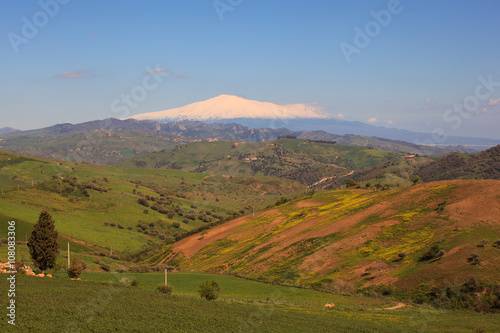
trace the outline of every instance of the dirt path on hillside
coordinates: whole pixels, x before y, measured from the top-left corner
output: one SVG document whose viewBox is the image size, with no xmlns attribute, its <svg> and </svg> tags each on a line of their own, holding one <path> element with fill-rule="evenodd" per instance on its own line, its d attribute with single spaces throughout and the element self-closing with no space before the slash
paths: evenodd
<svg viewBox="0 0 500 333">
<path fill-rule="evenodd" d="M 406 305 L 405 303 L 397 302 L 396 301 L 396 305 L 392 307 L 384 308 L 379 308 L 376 310 L 394 310 L 399 309 L 407 306 Z"/>
</svg>

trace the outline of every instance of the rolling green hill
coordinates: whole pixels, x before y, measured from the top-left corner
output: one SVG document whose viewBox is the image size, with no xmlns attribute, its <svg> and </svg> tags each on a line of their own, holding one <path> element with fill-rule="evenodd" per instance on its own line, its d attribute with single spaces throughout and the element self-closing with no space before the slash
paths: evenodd
<svg viewBox="0 0 500 333">
<path fill-rule="evenodd" d="M 185 171 L 213 174 L 255 176 L 272 176 L 300 181 L 304 184 L 309 185 L 325 177 L 338 177 L 348 174 L 354 169 L 375 165 L 404 154 L 360 147 L 356 147 L 326 143 L 320 143 L 302 139 L 281 139 L 275 141 L 254 143 L 232 142 L 199 142 L 183 145 L 156 153 L 142 155 L 116 164 L 123 167 L 164 168 L 173 168 Z"/>
<path fill-rule="evenodd" d="M 241 214 L 260 209 L 274 203 L 279 197 L 303 191 L 303 186 L 296 182 L 270 177 L 251 178 L 238 176 L 229 178 L 201 173 L 191 173 L 175 170 L 154 170 L 96 166 L 86 164 L 28 157 L 0 150 L 0 208 L 4 223 L 8 218 L 31 224 L 36 222 L 41 210 L 48 209 L 56 221 L 56 226 L 60 233 L 72 239 L 105 249 L 107 254 L 113 247 L 116 253 L 129 254 L 159 246 L 191 230 L 206 226 L 210 222 L 223 222 Z"/>
<path fill-rule="evenodd" d="M 468 155 L 459 153 L 448 154 L 439 160 L 422 167 L 419 173 L 423 180 L 427 181 L 457 179 L 500 179 L 500 145 L 478 153 Z"/>
</svg>

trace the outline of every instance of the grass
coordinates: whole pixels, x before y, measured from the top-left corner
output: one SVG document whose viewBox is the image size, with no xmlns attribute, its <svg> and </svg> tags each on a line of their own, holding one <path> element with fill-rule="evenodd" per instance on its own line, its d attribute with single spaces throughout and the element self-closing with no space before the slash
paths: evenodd
<svg viewBox="0 0 500 333">
<path fill-rule="evenodd" d="M 82 163 L 60 162 L 53 160 L 26 157 L 8 152 L 0 151 L 0 187 L 2 191 L 0 195 L 0 210 L 3 215 L 13 220 L 34 224 L 42 210 L 47 210 L 53 215 L 57 230 L 63 235 L 89 243 L 107 251 L 113 248 L 115 252 L 139 252 L 145 247 L 160 246 L 165 243 L 158 237 L 137 232 L 137 224 L 155 222 L 157 232 L 172 236 L 204 225 L 204 222 L 198 219 L 183 223 L 184 216 L 177 214 L 170 218 L 151 209 L 145 214 L 145 208 L 138 203 L 139 193 L 160 197 L 160 193 L 173 200 L 170 209 L 178 205 L 188 212 L 193 204 L 197 206 L 195 210 L 198 216 L 200 211 L 210 210 L 225 218 L 247 207 L 250 201 L 257 211 L 272 203 L 280 196 L 295 193 L 303 188 L 300 184 L 271 177 L 257 177 L 249 180 L 245 177 L 234 177 L 230 179 L 199 173 L 193 173 L 176 170 L 153 170 L 132 168 L 95 166 Z M 79 184 L 94 182 L 109 189 L 106 193 L 88 189 L 88 196 L 83 195 L 80 191 L 63 182 L 61 177 L 76 178 Z M 125 228 L 105 227 L 105 222 L 120 224 Z M 178 229 L 173 227 L 173 223 L 181 223 Z"/>
<path fill-rule="evenodd" d="M 121 286 L 115 283 L 107 283 L 76 281 L 65 279 L 16 276 L 16 329 L 20 331 L 54 332 L 69 331 L 122 332 L 152 331 L 175 332 L 233 332 L 240 331 L 277 332 L 421 332 L 468 332 L 479 329 L 489 332 L 498 331 L 500 327 L 499 317 L 454 311 L 441 312 L 425 308 L 405 308 L 393 311 L 371 310 L 362 303 L 351 302 L 349 307 L 340 305 L 333 309 L 327 309 L 319 302 L 311 302 L 310 298 L 298 299 L 292 290 L 292 298 L 282 289 L 253 291 L 254 283 L 248 289 L 240 291 L 238 295 L 255 296 L 255 301 L 238 301 L 227 299 L 208 301 L 196 297 L 173 295 L 169 296 L 143 288 Z M 4 318 L 0 323 L 0 330 L 5 331 L 11 327 Z M 0 289 L 6 290 L 8 282 L 4 279 L 0 279 Z M 222 280 L 223 293 L 231 288 L 223 285 L 228 281 Z M 2 304 L 8 300 L 6 293 L 2 293 Z M 197 283 L 200 278 L 195 275 L 190 281 Z"/>
</svg>

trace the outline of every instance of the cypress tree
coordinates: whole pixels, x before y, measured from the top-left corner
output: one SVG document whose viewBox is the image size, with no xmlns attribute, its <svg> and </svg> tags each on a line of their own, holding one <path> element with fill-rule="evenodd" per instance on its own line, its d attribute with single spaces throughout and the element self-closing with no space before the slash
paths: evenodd
<svg viewBox="0 0 500 333">
<path fill-rule="evenodd" d="M 27 245 L 29 247 L 30 255 L 35 266 L 39 268 L 43 273 L 48 268 L 53 268 L 58 254 L 60 250 L 59 245 L 57 241 L 58 233 L 54 226 L 54 222 L 51 215 L 46 211 L 42 211 L 38 221 L 35 226 Z"/>
</svg>

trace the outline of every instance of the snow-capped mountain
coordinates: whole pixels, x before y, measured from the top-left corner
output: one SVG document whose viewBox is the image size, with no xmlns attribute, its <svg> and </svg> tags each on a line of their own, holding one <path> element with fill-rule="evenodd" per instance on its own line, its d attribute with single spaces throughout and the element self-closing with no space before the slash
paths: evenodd
<svg viewBox="0 0 500 333">
<path fill-rule="evenodd" d="M 433 143 L 433 133 L 414 132 L 402 129 L 375 126 L 357 121 L 348 121 L 336 118 L 330 114 L 323 112 L 321 108 L 305 104 L 282 105 L 266 102 L 255 101 L 232 95 L 221 95 L 217 97 L 180 107 L 157 112 L 145 113 L 126 118 L 140 121 L 147 120 L 156 121 L 160 123 L 172 123 L 180 121 L 198 121 L 206 123 L 214 123 L 237 124 L 257 129 L 281 129 L 285 128 L 292 131 L 315 131 L 320 130 L 332 134 L 338 135 L 351 134 L 399 140 L 417 144 L 429 142 Z M 451 145 L 484 145 L 489 147 L 499 144 L 498 140 L 482 139 L 450 136 L 445 143 Z"/>
<path fill-rule="evenodd" d="M 319 108 L 309 105 L 304 104 L 282 105 L 266 102 L 255 101 L 232 95 L 220 95 L 220 96 L 204 101 L 194 103 L 181 107 L 155 112 L 141 114 L 129 117 L 130 119 L 143 120 L 174 121 L 183 120 L 214 121 L 224 119 L 239 119 L 243 118 L 250 119 L 296 119 L 300 118 L 317 119 L 323 119 L 330 118 L 329 114 L 322 113 Z"/>
</svg>

